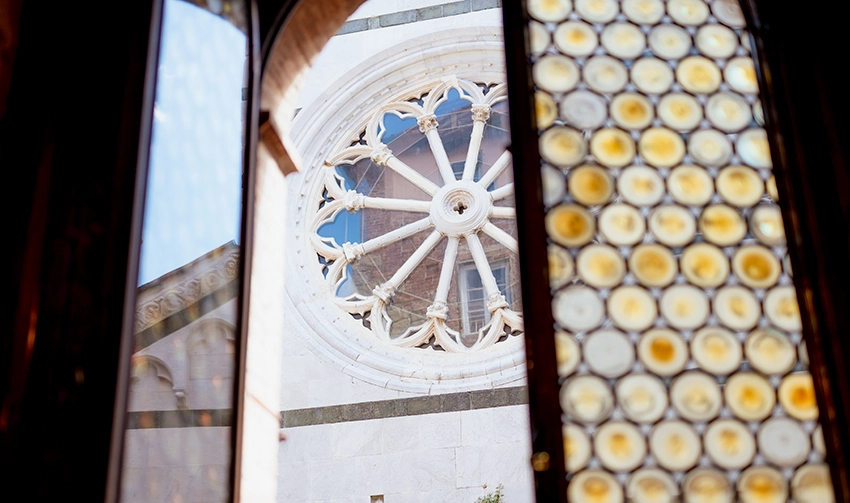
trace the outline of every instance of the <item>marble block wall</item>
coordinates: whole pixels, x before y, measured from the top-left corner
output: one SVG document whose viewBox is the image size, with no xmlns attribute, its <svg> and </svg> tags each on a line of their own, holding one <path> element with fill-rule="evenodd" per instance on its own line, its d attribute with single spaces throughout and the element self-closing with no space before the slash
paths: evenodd
<svg viewBox="0 0 850 503">
<path fill-rule="evenodd" d="M 297 427 L 286 429 L 287 438 L 280 447 L 278 489 L 278 502 L 371 503 L 375 501 L 390 503 L 474 503 L 477 498 L 493 491 L 500 484 L 509 503 L 533 503 L 533 477 L 528 460 L 531 456 L 527 406 L 519 405 L 485 409 Z"/>
</svg>

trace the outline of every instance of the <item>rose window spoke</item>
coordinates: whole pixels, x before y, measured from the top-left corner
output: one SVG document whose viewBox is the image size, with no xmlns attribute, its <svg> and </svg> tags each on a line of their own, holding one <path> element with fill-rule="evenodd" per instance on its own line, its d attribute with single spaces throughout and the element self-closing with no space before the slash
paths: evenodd
<svg viewBox="0 0 850 503">
<path fill-rule="evenodd" d="M 513 184 L 506 180 L 511 160 L 507 145 L 507 121 L 504 85 L 487 85 L 451 78 L 443 80 L 422 96 L 384 105 L 373 114 L 360 142 L 329 157 L 326 163 L 324 206 L 312 227 L 316 233 L 321 226 L 323 234 L 313 240 L 328 286 L 336 304 L 364 321 L 364 328 L 382 342 L 394 346 L 460 352 L 483 349 L 522 332 L 522 319 L 518 311 L 519 293 L 514 291 L 518 275 L 516 237 L 490 220 L 506 222 L 514 229 L 515 208 L 493 204 L 513 195 Z M 363 159 L 374 162 L 377 171 L 345 173 Z M 368 172 L 367 193 L 347 188 L 359 183 Z M 421 189 L 431 200 L 417 200 L 411 190 Z M 399 131 L 397 123 L 410 124 L 410 118 L 416 118 L 415 126 Z M 345 210 L 354 217 L 337 218 Z M 392 152 L 397 148 L 404 161 Z M 440 185 L 432 179 L 439 173 Z"/>
<path fill-rule="evenodd" d="M 489 222 L 482 227 L 482 231 L 515 253 L 518 253 L 518 244 L 515 238 L 500 228 Z"/>
<path fill-rule="evenodd" d="M 498 188 L 490 193 L 494 201 L 500 200 L 513 195 L 514 187 L 513 183 L 511 183 Z"/>
</svg>

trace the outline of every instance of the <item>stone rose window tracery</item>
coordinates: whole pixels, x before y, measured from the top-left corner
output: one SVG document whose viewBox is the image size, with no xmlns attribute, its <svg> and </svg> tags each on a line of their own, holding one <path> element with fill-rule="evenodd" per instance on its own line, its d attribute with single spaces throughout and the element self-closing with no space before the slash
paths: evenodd
<svg viewBox="0 0 850 503">
<path fill-rule="evenodd" d="M 514 204 L 510 154 L 505 149 L 509 137 L 505 84 L 484 83 L 449 77 L 411 94 L 408 98 L 379 106 L 348 146 L 328 156 L 322 169 L 324 189 L 310 227 L 311 244 L 316 252 L 324 283 L 336 305 L 360 321 L 376 339 L 393 346 L 459 352 L 484 349 L 522 331 Z"/>
</svg>

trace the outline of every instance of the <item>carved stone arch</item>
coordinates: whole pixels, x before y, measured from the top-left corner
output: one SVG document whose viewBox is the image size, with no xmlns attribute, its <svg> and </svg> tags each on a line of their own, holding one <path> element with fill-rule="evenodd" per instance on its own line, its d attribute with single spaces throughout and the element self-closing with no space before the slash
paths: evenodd
<svg viewBox="0 0 850 503">
<path fill-rule="evenodd" d="M 185 390 L 181 387 L 175 386 L 175 379 L 171 368 L 161 359 L 155 356 L 147 354 L 137 354 L 132 357 L 131 366 L 129 410 L 160 410 L 172 408 L 181 408 L 185 406 Z M 144 391 L 137 395 L 134 391 L 144 387 Z"/>
<path fill-rule="evenodd" d="M 186 341 L 186 349 L 190 358 L 194 355 L 201 354 L 197 352 L 197 348 L 202 345 L 210 346 L 216 344 L 228 349 L 232 353 L 234 349 L 233 346 L 236 340 L 236 329 L 233 325 L 226 321 L 218 318 L 209 318 L 197 322 L 191 331 Z M 216 336 L 220 336 L 220 340 L 216 340 Z M 223 340 L 224 345 L 220 344 Z"/>
<path fill-rule="evenodd" d="M 167 364 L 157 357 L 150 355 L 138 354 L 133 356 L 132 361 L 132 365 L 131 382 L 136 382 L 143 378 L 143 374 L 151 368 L 154 374 L 159 378 L 173 385 L 174 381 L 172 373 Z"/>
</svg>

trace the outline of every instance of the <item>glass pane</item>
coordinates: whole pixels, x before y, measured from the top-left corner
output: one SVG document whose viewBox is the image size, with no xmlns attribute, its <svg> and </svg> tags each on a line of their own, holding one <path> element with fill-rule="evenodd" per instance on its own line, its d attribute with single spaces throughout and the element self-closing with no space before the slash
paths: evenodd
<svg viewBox="0 0 850 503">
<path fill-rule="evenodd" d="M 604 493 L 612 501 L 768 501 L 832 500 L 815 397 L 787 255 L 751 47 L 743 16 L 736 0 L 611 2 L 529 2 L 531 57 L 534 78 L 553 301 L 569 501 L 589 501 Z"/>
<path fill-rule="evenodd" d="M 153 131 L 143 227 L 135 342 L 128 406 L 128 430 L 125 437 L 121 502 L 228 501 L 230 491 L 231 439 L 239 277 L 243 127 L 243 85 L 247 37 L 232 23 L 239 22 L 242 10 L 232 8 L 239 2 L 226 2 L 229 6 L 218 14 L 183 1 L 166 0 L 158 69 Z"/>
<path fill-rule="evenodd" d="M 507 107 L 500 2 L 457 2 L 368 0 L 355 13 L 319 54 L 299 96 L 290 134 L 304 164 L 288 182 L 301 201 L 290 212 L 285 238 L 292 257 L 284 312 L 294 327 L 281 334 L 285 348 L 281 407 L 287 440 L 280 445 L 279 501 L 428 501 L 473 502 L 502 486 L 510 502 L 529 503 L 532 497 L 523 325 L 518 285 L 517 249 Z"/>
</svg>

